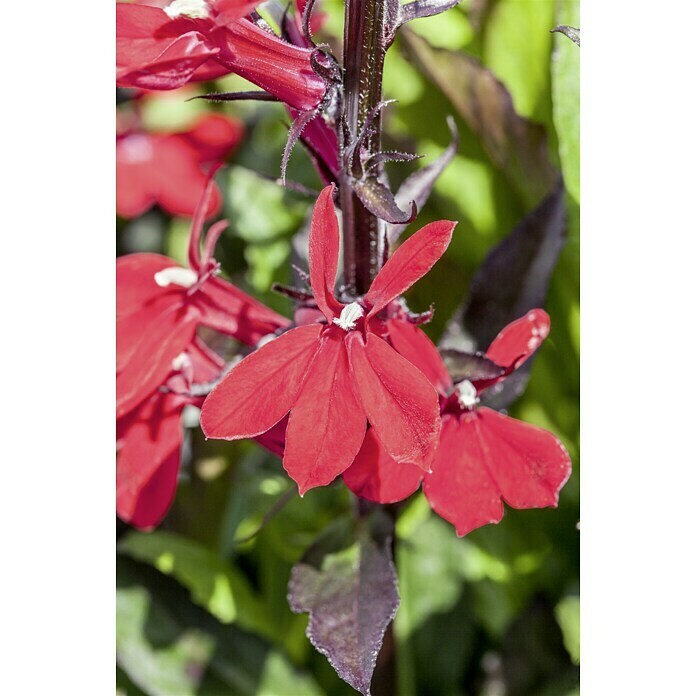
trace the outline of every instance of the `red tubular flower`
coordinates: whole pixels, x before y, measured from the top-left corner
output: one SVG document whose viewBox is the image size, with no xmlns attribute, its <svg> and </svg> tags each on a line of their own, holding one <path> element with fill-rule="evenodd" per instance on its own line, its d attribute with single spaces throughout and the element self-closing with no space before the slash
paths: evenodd
<svg viewBox="0 0 696 696">
<path fill-rule="evenodd" d="M 210 381 L 218 377 L 224 362 L 196 338 L 175 360 L 161 392 L 158 388 L 131 411 L 117 420 L 117 513 L 121 519 L 140 528 L 149 529 L 159 524 L 172 503 L 176 488 L 183 436 L 181 418 L 184 407 L 189 404 L 200 406 L 204 398 L 189 396 L 191 384 Z"/>
<path fill-rule="evenodd" d="M 263 337 L 289 324 L 287 320 L 247 295 L 228 282 L 215 276 L 219 266 L 213 257 L 215 243 L 228 223 L 222 221 L 214 224 L 208 232 L 202 252 L 200 248 L 204 216 L 213 191 L 212 176 L 193 216 L 189 248 L 189 268 L 178 266 L 171 258 L 156 254 L 133 254 L 117 259 L 117 416 L 124 415 L 161 385 L 171 371 L 173 361 L 192 345 L 198 326 L 206 326 L 230 335 L 247 344 L 254 345 Z"/>
<path fill-rule="evenodd" d="M 345 306 L 333 294 L 339 256 L 339 230 L 332 199 L 334 186 L 323 189 L 314 209 L 309 244 L 310 280 L 315 300 L 326 322 L 306 325 L 293 329 L 266 344 L 236 365 L 207 398 L 202 408 L 201 425 L 207 437 L 231 440 L 254 437 L 266 432 L 290 412 L 285 441 L 283 465 L 302 493 L 314 487 L 328 484 L 351 465 L 364 440 L 368 420 L 376 437 L 394 460 L 428 470 L 440 428 L 437 393 L 426 377 L 379 336 L 382 324 L 377 314 L 433 267 L 448 246 L 456 222 L 441 221 L 427 225 L 411 237 L 389 258 L 364 297 Z"/>
<path fill-rule="evenodd" d="M 381 503 L 391 503 L 409 497 L 423 481 L 423 491 L 433 510 L 456 527 L 457 535 L 462 536 L 482 525 L 500 522 L 504 512 L 502 498 L 512 507 L 520 509 L 556 506 L 560 490 L 571 474 L 571 463 L 567 451 L 552 433 L 477 405 L 481 391 L 500 382 L 530 357 L 548 335 L 550 324 L 549 316 L 542 309 L 534 309 L 502 330 L 486 351 L 486 370 L 472 370 L 471 379 L 464 379 L 454 385 L 436 348 L 419 328 L 399 320 L 389 321 L 389 337 L 395 348 L 426 374 L 441 395 L 442 430 L 439 447 L 433 461 L 432 472 L 424 474 L 415 467 L 398 463 L 388 454 L 370 430 L 354 463 L 343 475 L 346 485 L 359 496 Z"/>
<path fill-rule="evenodd" d="M 174 0 L 163 8 L 149 4 L 117 3 L 117 85 L 158 90 L 175 89 L 190 81 L 205 81 L 231 73 L 240 75 L 272 94 L 290 106 L 303 111 L 313 111 L 323 99 L 326 87 L 324 81 L 314 71 L 311 64 L 312 49 L 293 45 L 257 26 L 245 17 L 256 3 L 237 0 Z"/>
<path fill-rule="evenodd" d="M 130 129 L 116 136 L 116 167 L 117 179 L 116 202 L 117 214 L 126 217 L 137 217 L 157 203 L 170 215 L 192 216 L 205 188 L 207 177 L 203 170 L 204 165 L 223 160 L 236 148 L 243 135 L 243 125 L 238 120 L 219 114 L 205 114 L 188 130 L 175 133 L 149 132 L 139 129 Z M 205 217 L 210 217 L 219 211 L 222 199 L 218 187 L 214 185 Z"/>
</svg>

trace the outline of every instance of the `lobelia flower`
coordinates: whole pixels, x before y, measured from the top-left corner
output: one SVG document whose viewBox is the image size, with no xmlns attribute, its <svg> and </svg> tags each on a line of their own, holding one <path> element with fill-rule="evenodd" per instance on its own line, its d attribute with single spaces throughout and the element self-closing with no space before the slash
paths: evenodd
<svg viewBox="0 0 696 696">
<path fill-rule="evenodd" d="M 182 411 L 189 404 L 200 407 L 204 398 L 190 396 L 191 384 L 211 381 L 218 377 L 223 367 L 223 361 L 197 338 L 175 358 L 161 389 L 157 388 L 131 411 L 117 419 L 117 514 L 123 520 L 140 528 L 149 529 L 159 524 L 171 505 L 175 494 L 180 463 L 183 434 L 181 420 Z"/>
<path fill-rule="evenodd" d="M 117 2 L 117 82 L 118 86 L 160 90 L 175 89 L 190 81 L 206 81 L 231 73 L 238 74 L 262 88 L 290 106 L 301 111 L 313 111 L 322 102 L 326 89 L 325 81 L 314 72 L 311 61 L 314 49 L 292 45 L 250 21 L 246 16 L 257 3 L 240 0 L 174 0 L 162 8 L 158 2 L 141 3 Z"/>
<path fill-rule="evenodd" d="M 372 431 L 394 460 L 428 470 L 440 429 L 438 395 L 428 379 L 381 337 L 380 311 L 425 274 L 443 254 L 451 239 L 455 222 L 441 221 L 426 225 L 396 250 L 378 274 L 365 296 L 347 305 L 338 301 L 333 292 L 339 256 L 339 230 L 332 199 L 334 185 L 324 188 L 315 205 L 309 239 L 310 281 L 315 301 L 325 321 L 296 327 L 267 343 L 236 365 L 206 398 L 201 411 L 201 427 L 207 437 L 231 440 L 254 437 L 267 431 L 288 414 L 283 465 L 302 493 L 314 487 L 326 485 L 349 467 L 363 443 L 368 420 Z"/>
<path fill-rule="evenodd" d="M 117 134 L 116 151 L 116 208 L 119 215 L 129 218 L 140 216 L 156 203 L 171 215 L 192 216 L 206 185 L 207 177 L 203 169 L 205 165 L 224 160 L 236 148 L 244 133 L 243 125 L 238 120 L 219 114 L 203 114 L 190 129 L 179 132 L 149 132 L 141 128 L 124 128 Z M 213 216 L 219 211 L 222 199 L 219 189 L 214 185 L 205 217 Z"/>
<path fill-rule="evenodd" d="M 423 483 L 423 491 L 433 510 L 456 527 L 457 535 L 462 536 L 482 525 L 500 522 L 504 512 L 502 498 L 513 508 L 523 509 L 556 506 L 560 490 L 571 475 L 571 463 L 567 451 L 553 434 L 485 407 L 477 406 L 481 392 L 499 383 L 529 358 L 548 335 L 550 324 L 549 316 L 542 309 L 535 309 L 505 327 L 492 342 L 483 359 L 478 356 L 468 356 L 468 364 L 455 385 L 436 348 L 419 328 L 397 319 L 389 322 L 389 337 L 395 348 L 426 374 L 440 394 L 442 429 L 439 446 L 433 461 L 431 473 L 424 473 L 415 467 L 396 462 L 370 430 L 354 463 L 343 475 L 345 484 L 358 496 L 380 503 L 393 503 L 408 497 Z"/>
<path fill-rule="evenodd" d="M 117 262 L 117 416 L 122 416 L 148 396 L 165 380 L 178 356 L 194 343 L 198 326 L 205 326 L 232 336 L 249 345 L 254 345 L 262 338 L 289 324 L 288 320 L 269 309 L 228 282 L 215 276 L 220 267 L 213 257 L 213 250 L 220 235 L 227 225 L 226 220 L 211 225 L 201 252 L 201 240 L 204 218 L 214 186 L 212 175 L 193 217 L 189 247 L 189 268 L 180 267 L 174 260 L 158 254 L 140 253 L 120 257 Z"/>
</svg>

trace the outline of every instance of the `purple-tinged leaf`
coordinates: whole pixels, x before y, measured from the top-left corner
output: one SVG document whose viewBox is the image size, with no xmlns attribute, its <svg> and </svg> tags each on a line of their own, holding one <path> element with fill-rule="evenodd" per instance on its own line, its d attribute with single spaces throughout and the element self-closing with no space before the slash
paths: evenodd
<svg viewBox="0 0 696 696">
<path fill-rule="evenodd" d="M 451 135 L 450 144 L 439 156 L 436 160 L 412 174 L 403 181 L 395 196 L 396 205 L 401 208 L 411 201 L 415 202 L 418 209 L 422 209 L 429 197 L 437 179 L 456 154 L 459 143 L 459 136 L 454 119 L 448 116 L 447 122 Z M 387 226 L 388 240 L 390 244 L 396 241 L 400 235 L 407 227 L 407 224 L 391 224 Z"/>
<path fill-rule="evenodd" d="M 359 199 L 368 210 L 379 218 L 389 223 L 402 224 L 407 224 L 414 220 L 417 214 L 417 206 L 414 200 L 410 202 L 410 213 L 405 212 L 398 206 L 392 193 L 389 188 L 374 176 L 368 176 L 355 182 L 353 188 Z"/>
<path fill-rule="evenodd" d="M 458 5 L 461 0 L 416 0 L 403 5 L 398 6 L 398 1 L 390 0 L 387 5 L 391 11 L 387 13 L 388 21 L 385 27 L 385 37 L 386 45 L 389 46 L 393 43 L 397 30 L 406 23 L 415 19 L 423 18 L 437 15 Z"/>
<path fill-rule="evenodd" d="M 310 618 L 306 634 L 317 650 L 326 656 L 339 677 L 365 696 L 369 696 L 372 677 L 386 629 L 394 617 L 399 604 L 396 573 L 391 552 L 392 525 L 385 515 L 376 511 L 372 517 L 372 529 L 368 528 L 369 519 L 363 518 L 351 538 L 344 531 L 329 541 L 320 540 L 292 570 L 288 597 L 291 609 L 296 613 L 309 612 Z"/>
<path fill-rule="evenodd" d="M 467 380 L 473 383 L 497 379 L 505 373 L 506 369 L 487 358 L 482 354 L 462 352 L 454 349 L 444 349 L 440 352 L 446 367 L 454 383 Z"/>
<path fill-rule="evenodd" d="M 492 162 L 505 176 L 529 208 L 536 206 L 554 186 L 559 172 L 550 161 L 545 130 L 542 126 L 519 116 L 515 111 L 511 95 L 502 83 L 476 59 L 462 52 L 431 47 L 427 40 L 405 28 L 401 33 L 402 45 L 413 62 L 434 82 L 450 101 L 457 112 L 479 139 Z"/>
<path fill-rule="evenodd" d="M 562 33 L 572 41 L 580 48 L 580 29 L 571 27 L 566 25 L 560 25 L 551 30 L 552 33 Z"/>
<path fill-rule="evenodd" d="M 370 172 L 377 167 L 387 162 L 404 162 L 413 161 L 421 158 L 423 156 L 410 153 L 406 153 L 395 151 L 383 151 L 370 156 L 365 163 L 364 167 L 366 172 Z"/>
<path fill-rule="evenodd" d="M 214 93 L 194 96 L 185 101 L 190 101 L 198 99 L 202 99 L 213 102 L 241 101 L 244 100 L 269 101 L 276 102 L 280 100 L 274 95 L 262 90 L 253 90 L 249 91 L 232 92 Z"/>
<path fill-rule="evenodd" d="M 565 241 L 566 229 L 565 190 L 561 180 L 538 207 L 526 216 L 501 243 L 491 251 L 472 279 L 467 303 L 450 322 L 441 343 L 441 348 L 452 348 L 466 352 L 485 351 L 501 329 L 530 310 L 544 305 L 549 281 Z M 496 409 L 506 408 L 524 392 L 532 360 L 528 360 L 526 364 L 499 384 L 492 387 L 482 395 L 482 402 Z"/>
<path fill-rule="evenodd" d="M 287 165 L 293 148 L 306 125 L 317 116 L 318 112 L 317 110 L 314 111 L 303 111 L 298 114 L 293 121 L 288 135 L 288 139 L 284 150 L 281 167 L 281 181 L 284 186 L 285 181 Z"/>
</svg>

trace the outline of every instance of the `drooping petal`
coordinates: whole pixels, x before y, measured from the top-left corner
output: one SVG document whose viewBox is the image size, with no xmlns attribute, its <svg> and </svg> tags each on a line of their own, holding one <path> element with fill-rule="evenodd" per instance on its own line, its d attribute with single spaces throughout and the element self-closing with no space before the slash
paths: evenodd
<svg viewBox="0 0 696 696">
<path fill-rule="evenodd" d="M 117 513 L 121 519 L 138 527 L 148 529 L 158 525 L 171 505 L 176 488 L 182 438 L 182 428 L 180 419 L 183 403 L 178 397 L 162 394 L 155 394 L 137 409 L 121 420 L 117 426 L 119 445 L 116 470 L 117 474 Z"/>
<path fill-rule="evenodd" d="M 325 332 L 321 340 L 321 346 L 310 367 L 298 398 L 290 413 L 283 463 L 284 468 L 297 484 L 301 495 L 311 488 L 327 485 L 350 466 L 359 450 L 365 436 L 366 416 L 354 393 L 344 340 L 345 332 L 335 327 Z"/>
<path fill-rule="evenodd" d="M 176 287 L 172 285 L 165 289 L 158 285 L 155 281 L 155 274 L 165 269 L 176 265 L 172 259 L 162 255 L 147 253 L 136 253 L 119 257 L 116 262 L 116 282 L 117 290 L 116 311 L 117 319 L 128 314 L 138 311 L 155 297 L 165 294 L 173 294 L 177 293 Z"/>
<path fill-rule="evenodd" d="M 228 156 L 242 140 L 244 133 L 244 127 L 243 122 L 224 114 L 212 113 L 207 113 L 197 120 L 191 129 L 180 134 L 181 138 L 187 141 L 194 149 L 201 162 L 213 162 L 222 160 Z"/>
<path fill-rule="evenodd" d="M 173 20 L 160 8 L 121 2 L 116 5 L 116 25 L 117 29 L 116 46 L 117 84 L 126 87 L 137 87 L 147 89 L 174 89 L 180 87 L 192 78 L 194 72 L 211 58 L 219 54 L 219 49 L 200 32 L 190 28 L 195 25 L 185 18 Z"/>
<path fill-rule="evenodd" d="M 428 224 L 413 235 L 397 249 L 377 275 L 364 299 L 365 303 L 370 307 L 368 317 L 373 316 L 405 291 L 430 270 L 441 257 L 449 245 L 456 222 L 446 221 L 439 221 Z"/>
<path fill-rule="evenodd" d="M 557 437 L 550 432 L 484 407 L 477 410 L 479 442 L 486 453 L 486 463 L 506 502 L 515 508 L 520 509 L 557 506 L 559 492 L 571 474 L 571 463 L 568 453 Z"/>
<path fill-rule="evenodd" d="M 428 472 L 440 431 L 440 418 L 437 392 L 424 375 L 383 340 L 373 334 L 368 334 L 365 343 L 359 331 L 349 332 L 346 340 L 354 388 L 375 433 L 391 456 L 400 463 L 415 464 Z"/>
<path fill-rule="evenodd" d="M 446 396 L 452 388 L 452 381 L 445 365 L 436 347 L 422 330 L 410 322 L 393 319 L 388 322 L 389 337 L 395 349 L 426 376 L 441 395 Z"/>
<path fill-rule="evenodd" d="M 137 353 L 138 347 L 146 338 L 151 331 L 153 326 L 157 326 L 160 315 L 182 306 L 184 299 L 181 292 L 165 292 L 160 288 L 161 293 L 146 300 L 144 304 L 135 311 L 117 317 L 116 328 L 117 352 L 116 371 L 120 372 Z"/>
<path fill-rule="evenodd" d="M 498 364 L 509 369 L 517 369 L 533 354 L 549 334 L 550 328 L 550 319 L 547 313 L 541 309 L 533 309 L 522 317 L 507 325 L 495 338 L 486 352 L 486 357 Z"/>
<path fill-rule="evenodd" d="M 336 187 L 332 184 L 323 189 L 318 198 L 313 212 L 309 237 L 309 257 L 310 279 L 315 301 L 329 323 L 340 314 L 342 306 L 335 298 L 334 291 L 338 263 L 340 239 L 337 219 L 333 202 L 333 193 Z"/>
<path fill-rule="evenodd" d="M 234 440 L 254 437 L 267 431 L 289 412 L 296 401 L 308 368 L 319 347 L 319 337 L 322 327 L 318 325 L 310 325 L 293 329 L 264 345 L 237 364 L 208 396 L 203 405 L 201 415 L 201 427 L 207 438 Z"/>
<path fill-rule="evenodd" d="M 195 303 L 202 311 L 201 324 L 233 336 L 247 345 L 254 345 L 263 337 L 289 325 L 289 320 L 283 317 L 223 279 L 214 277 L 207 280 L 199 292 L 194 295 Z"/>
<path fill-rule="evenodd" d="M 382 504 L 394 503 L 405 499 L 418 489 L 423 478 L 423 469 L 411 464 L 398 463 L 391 457 L 376 436 L 373 428 L 367 432 L 362 446 L 352 465 L 343 474 L 343 479 L 348 488 L 360 497 Z"/>
<path fill-rule="evenodd" d="M 462 536 L 483 525 L 500 522 L 504 512 L 499 490 L 486 465 L 487 458 L 479 440 L 477 429 L 477 413 L 471 412 L 463 415 L 460 423 L 456 416 L 444 416 L 440 446 L 433 462 L 432 473 L 426 475 L 423 484 L 424 493 L 434 511 L 455 526 L 458 536 Z"/>
<path fill-rule="evenodd" d="M 446 417 L 440 448 L 433 464 L 433 473 L 425 476 L 424 492 L 434 510 L 456 526 L 458 535 L 462 536 L 481 525 L 499 522 L 503 514 L 502 498 L 513 507 L 521 509 L 557 506 L 559 491 L 570 476 L 571 464 L 567 451 L 552 433 L 508 417 L 487 408 L 463 414 L 458 422 L 455 417 Z"/>
<path fill-rule="evenodd" d="M 192 306 L 175 306 L 157 315 L 157 320 L 149 329 L 137 346 L 137 359 L 130 359 L 117 374 L 116 384 L 117 398 L 117 417 L 124 415 L 160 386 L 173 368 L 172 364 L 175 358 L 189 347 L 194 337 L 199 317 L 198 311 Z"/>
</svg>

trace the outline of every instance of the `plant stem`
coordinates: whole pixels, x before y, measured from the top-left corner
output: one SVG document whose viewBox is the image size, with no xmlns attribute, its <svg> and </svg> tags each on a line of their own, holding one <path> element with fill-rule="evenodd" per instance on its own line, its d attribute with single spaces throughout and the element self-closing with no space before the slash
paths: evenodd
<svg viewBox="0 0 696 696">
<path fill-rule="evenodd" d="M 386 52 L 384 36 L 386 0 L 346 0 L 344 34 L 344 108 L 341 138 L 343 146 L 340 180 L 340 203 L 343 222 L 344 282 L 350 295 L 359 296 L 366 292 L 381 266 L 383 237 L 383 223 L 365 208 L 352 189 L 351 182 L 361 176 L 360 148 L 351 148 L 362 129 L 367 117 L 381 102 L 384 59 Z M 370 154 L 379 152 L 381 140 L 381 119 L 378 113 L 374 119 L 372 128 L 364 144 Z"/>
</svg>

